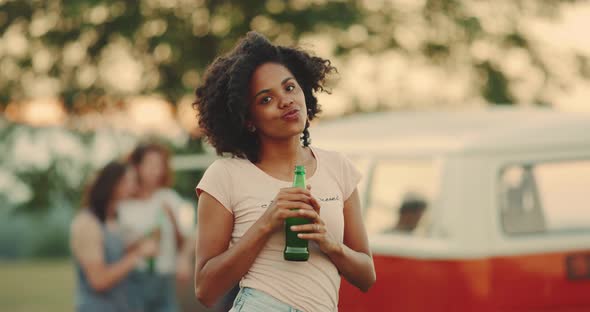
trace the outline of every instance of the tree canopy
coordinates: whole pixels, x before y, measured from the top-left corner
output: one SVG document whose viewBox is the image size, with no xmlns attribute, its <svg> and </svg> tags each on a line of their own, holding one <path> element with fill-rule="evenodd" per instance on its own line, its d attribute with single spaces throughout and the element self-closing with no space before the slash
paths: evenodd
<svg viewBox="0 0 590 312">
<path fill-rule="evenodd" d="M 329 39 L 329 52 L 344 59 L 352 53 L 364 53 L 372 56 L 392 51 L 405 58 L 416 60 L 402 70 L 412 71 L 415 63 L 426 64 L 444 72 L 459 72 L 467 83 L 459 100 L 479 97 L 490 103 L 509 104 L 521 101 L 528 101 L 542 104 L 548 102 L 542 91 L 552 84 L 559 85 L 561 79 L 541 51 L 542 47 L 532 41 L 522 22 L 527 18 L 558 18 L 561 4 L 569 1 L 527 1 L 523 0 L 475 1 L 445 0 L 269 0 L 265 1 L 149 0 L 33 0 L 29 1 L 1 0 L 0 5 L 0 107 L 29 98 L 49 96 L 62 98 L 69 110 L 74 112 L 98 104 L 103 96 L 122 98 L 130 95 L 158 93 L 174 104 L 183 96 L 191 94 L 199 81 L 205 66 L 217 55 L 227 50 L 241 36 L 251 29 L 259 31 L 278 43 L 285 44 L 297 43 L 307 36 L 319 35 Z M 505 63 L 511 60 L 524 61 L 527 72 L 517 72 Z M 574 66 L 585 67 L 584 75 L 588 76 L 587 57 L 576 56 Z M 518 88 L 532 75 L 536 78 L 524 91 Z"/>
</svg>

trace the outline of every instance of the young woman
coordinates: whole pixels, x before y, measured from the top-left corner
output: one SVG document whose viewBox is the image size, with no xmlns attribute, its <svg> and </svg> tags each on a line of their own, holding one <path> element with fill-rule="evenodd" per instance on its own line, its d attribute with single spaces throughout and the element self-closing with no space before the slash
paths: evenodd
<svg viewBox="0 0 590 312">
<path fill-rule="evenodd" d="M 195 292 L 200 301 L 210 306 L 239 281 L 241 287 L 231 311 L 337 311 L 340 275 L 363 291 L 367 291 L 376 279 L 373 263 L 361 214 L 360 202 L 356 187 L 361 175 L 347 159 L 339 154 L 310 146 L 309 122 L 320 110 L 314 91 L 323 91 L 324 78 L 335 69 L 328 60 L 313 56 L 299 49 L 273 45 L 261 35 L 251 32 L 228 54 L 218 58 L 207 69 L 204 84 L 197 89 L 195 105 L 200 115 L 200 125 L 219 154 L 228 154 L 234 157 L 217 160 L 208 169 L 197 187 L 198 201 L 198 229 L 196 255 Z M 284 222 L 286 217 L 306 217 L 311 224 L 291 228 L 310 243 L 310 259 L 305 262 L 284 261 L 283 254 L 285 241 Z M 295 165 L 305 165 L 309 186 L 307 190 L 291 187 Z"/>
<path fill-rule="evenodd" d="M 76 269 L 77 276 L 76 311 L 82 312 L 117 311 L 140 311 L 139 302 L 134 299 L 129 282 L 129 276 L 139 261 L 144 257 L 156 255 L 156 243 L 152 240 L 140 240 L 133 249 L 126 251 L 117 221 L 117 205 L 120 200 L 130 197 L 136 188 L 136 178 L 134 168 L 120 163 L 114 162 L 109 164 L 101 170 L 87 191 L 85 202 L 86 207 L 74 219 L 71 225 L 70 243 Z"/>
<path fill-rule="evenodd" d="M 129 157 L 129 162 L 137 169 L 139 186 L 135 197 L 121 203 L 119 218 L 128 239 L 132 241 L 137 237 L 146 236 L 157 236 L 159 244 L 157 256 L 152 259 L 146 259 L 139 266 L 139 273 L 135 275 L 134 284 L 138 285 L 141 291 L 142 304 L 144 311 L 164 312 L 173 312 L 179 309 L 176 297 L 177 256 L 184 243 L 184 237 L 181 232 L 177 221 L 178 217 L 178 210 L 183 202 L 180 196 L 169 187 L 172 182 L 169 164 L 169 152 L 163 147 L 156 144 L 144 144 L 135 148 Z"/>
</svg>

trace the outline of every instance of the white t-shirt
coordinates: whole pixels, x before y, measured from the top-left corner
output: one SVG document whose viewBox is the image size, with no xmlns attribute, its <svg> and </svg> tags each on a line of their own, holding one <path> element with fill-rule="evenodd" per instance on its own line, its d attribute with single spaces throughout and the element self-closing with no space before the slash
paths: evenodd
<svg viewBox="0 0 590 312">
<path fill-rule="evenodd" d="M 284 261 L 283 252 L 285 241 L 285 233 L 282 229 L 272 235 L 240 283 L 241 287 L 251 287 L 262 291 L 298 309 L 305 311 L 337 311 L 340 278 L 337 268 L 325 254 L 321 252 L 315 243 L 310 242 L 310 259 L 305 262 Z M 197 188 L 197 193 L 206 192 L 218 200 L 234 217 L 234 226 L 230 244 L 235 244 L 262 215 L 281 188 L 290 187 L 292 183 L 273 178 L 247 160 L 236 158 L 216 160 L 206 171 Z M 313 148 L 312 151 L 317 161 L 316 173 L 306 179 L 307 184 L 312 185 L 311 193 L 321 204 L 320 216 L 326 224 L 328 230 L 339 242 L 343 241 L 344 226 L 343 205 L 355 189 L 360 179 L 360 174 L 348 159 L 338 153 Z"/>
<path fill-rule="evenodd" d="M 175 273 L 177 252 L 174 228 L 164 208 L 166 204 L 170 207 L 178 222 L 180 208 L 184 203 L 183 199 L 174 191 L 168 188 L 162 188 L 154 193 L 151 197 L 144 199 L 132 199 L 121 202 L 118 209 L 118 217 L 124 238 L 127 243 L 132 243 L 138 239 L 145 236 L 159 225 L 161 228 L 159 253 L 156 258 L 156 272 L 163 274 L 171 274 Z M 147 261 L 141 261 L 137 267 L 141 270 L 147 270 Z"/>
</svg>

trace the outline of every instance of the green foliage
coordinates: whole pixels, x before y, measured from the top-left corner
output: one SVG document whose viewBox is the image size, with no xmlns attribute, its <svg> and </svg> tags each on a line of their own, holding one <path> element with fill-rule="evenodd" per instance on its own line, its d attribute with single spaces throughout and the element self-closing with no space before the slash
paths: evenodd
<svg viewBox="0 0 590 312">
<path fill-rule="evenodd" d="M 458 61 L 471 62 L 474 71 L 480 71 L 482 60 L 465 59 L 473 43 L 484 41 L 505 50 L 517 47 L 525 48 L 549 81 L 552 72 L 538 56 L 538 47 L 531 46 L 519 29 L 522 16 L 558 17 L 561 3 L 575 1 L 477 1 L 441 0 L 409 1 L 273 0 L 260 1 L 126 0 L 28 1 L 0 0 L 0 34 L 11 48 L 0 55 L 0 62 L 5 70 L 0 72 L 0 108 L 10 102 L 37 96 L 55 95 L 64 99 L 69 109 L 75 111 L 81 107 L 96 105 L 104 94 L 116 99 L 130 95 L 160 93 L 174 104 L 184 95 L 192 93 L 199 81 L 204 68 L 213 58 L 229 49 L 237 39 L 253 28 L 281 44 L 295 43 L 306 34 L 327 34 L 334 40 L 333 53 L 343 56 L 354 49 L 373 53 L 390 49 L 403 51 L 411 55 L 421 55 L 437 66 L 456 66 Z M 493 88 L 480 86 L 474 81 L 474 89 L 481 89 L 482 96 L 494 102 L 516 100 L 508 95 L 512 80 L 508 79 L 503 83 L 495 83 Z M 496 81 L 505 75 L 498 59 L 487 59 L 495 70 L 483 70 L 488 75 L 483 81 Z M 398 35 L 407 31 L 419 47 L 414 47 Z M 490 20 L 496 20 L 503 25 L 503 30 L 489 31 Z"/>
<path fill-rule="evenodd" d="M 68 238 L 69 223 L 75 212 L 82 207 L 81 201 L 87 182 L 98 168 L 102 167 L 106 162 L 125 155 L 139 142 L 139 138 L 123 133 L 114 132 L 105 134 L 100 131 L 89 133 L 83 133 L 60 128 L 36 128 L 10 123 L 3 124 L 4 120 L 0 119 L 0 147 L 4 152 L 0 161 L 0 259 L 26 258 L 30 257 L 41 258 L 63 257 L 69 255 Z M 174 188 L 191 203 L 196 202 L 194 187 L 203 174 L 203 170 L 181 171 L 176 176 Z M 200 140 L 191 140 L 185 145 L 177 146 L 165 141 L 160 142 L 170 148 L 173 155 L 203 153 L 203 147 Z"/>
<path fill-rule="evenodd" d="M 483 87 L 483 94 L 485 99 L 492 103 L 501 105 L 505 105 L 513 103 L 513 99 L 507 88 L 508 81 L 502 72 L 493 67 L 489 62 L 486 62 L 480 66 L 483 76 L 488 78 Z"/>
<path fill-rule="evenodd" d="M 344 27 L 359 20 L 360 14 L 355 4 L 341 1 L 328 1 L 323 6 L 299 1 L 301 5 L 295 8 L 280 1 L 243 1 L 232 3 L 228 1 L 169 1 L 145 0 L 141 1 L 91 0 L 67 1 L 54 0 L 50 1 L 10 1 L 0 2 L 0 11 L 5 12 L 5 18 L 0 20 L 0 33 L 17 32 L 30 43 L 28 48 L 20 54 L 9 56 L 11 62 L 16 61 L 22 69 L 12 79 L 14 83 L 0 84 L 1 97 L 18 100 L 33 93 L 20 83 L 31 69 L 37 49 L 50 52 L 54 56 L 50 66 L 40 65 L 41 69 L 35 68 L 35 75 L 52 77 L 60 80 L 58 94 L 64 98 L 69 108 L 73 108 L 79 93 L 84 93 L 90 99 L 78 105 L 89 105 L 102 95 L 123 96 L 133 94 L 159 92 L 175 103 L 183 95 L 192 92 L 196 85 L 198 74 L 216 55 L 225 51 L 254 25 L 274 39 L 282 35 L 284 40 L 292 42 L 303 33 L 313 31 L 319 26 Z M 100 72 L 111 67 L 105 65 L 114 48 L 120 46 L 130 53 L 126 56 L 137 62 L 139 77 L 132 78 L 142 80 L 127 88 L 118 88 L 117 82 L 109 82 Z"/>
</svg>

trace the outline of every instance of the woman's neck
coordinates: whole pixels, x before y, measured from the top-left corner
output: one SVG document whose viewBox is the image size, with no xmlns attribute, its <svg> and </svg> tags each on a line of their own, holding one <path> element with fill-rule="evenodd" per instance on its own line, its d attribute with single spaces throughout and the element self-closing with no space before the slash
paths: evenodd
<svg viewBox="0 0 590 312">
<path fill-rule="evenodd" d="M 270 164 L 288 164 L 293 166 L 301 164 L 305 161 L 305 152 L 300 143 L 299 138 L 293 138 L 292 140 L 272 141 L 265 141 L 261 142 L 261 146 L 259 154 L 259 159 L 258 163 L 261 165 Z"/>
<path fill-rule="evenodd" d="M 261 142 L 261 146 L 259 156 L 259 160 L 256 164 L 258 167 L 276 177 L 283 179 L 291 179 L 295 165 L 313 166 L 313 157 L 310 151 L 302 146 L 298 137 L 296 137 L 292 140 L 278 141 L 269 141 Z"/>
<path fill-rule="evenodd" d="M 137 192 L 136 197 L 141 198 L 148 198 L 159 188 L 156 186 L 150 186 L 144 185 L 146 186 L 141 186 Z"/>
</svg>

